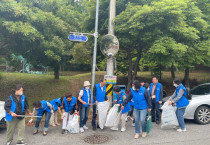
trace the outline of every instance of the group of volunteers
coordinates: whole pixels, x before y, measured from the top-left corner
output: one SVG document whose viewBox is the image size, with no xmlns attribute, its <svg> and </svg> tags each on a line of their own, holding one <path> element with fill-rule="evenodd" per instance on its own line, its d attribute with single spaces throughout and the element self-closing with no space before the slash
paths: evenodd
<svg viewBox="0 0 210 145">
<path fill-rule="evenodd" d="M 62 122 L 62 134 L 67 133 L 67 127 L 73 118 L 74 114 L 79 114 L 80 118 L 79 125 L 80 126 L 79 131 L 82 132 L 89 129 L 86 125 L 88 118 L 90 108 L 91 106 L 93 110 L 92 121 L 92 129 L 95 130 L 98 128 L 104 129 L 100 125 L 98 120 L 96 123 L 97 115 L 101 116 L 97 111 L 99 104 L 104 102 L 108 102 L 106 91 L 106 79 L 102 79 L 99 83 L 95 85 L 93 89 L 93 93 L 91 93 L 89 81 L 85 81 L 83 87 L 79 92 L 77 97 L 72 96 L 72 93 L 66 93 L 63 97 L 54 99 L 49 102 L 44 100 L 42 101 L 35 101 L 33 104 L 33 112 L 30 111 L 27 99 L 23 93 L 23 88 L 21 85 L 17 85 L 10 96 L 6 99 L 4 108 L 6 112 L 7 130 L 7 145 L 10 145 L 13 139 L 13 135 L 16 127 L 18 130 L 18 140 L 17 144 L 24 144 L 25 121 L 24 117 L 32 117 L 29 122 L 30 124 L 33 120 L 33 118 L 37 118 L 35 124 L 35 129 L 33 133 L 35 136 L 39 131 L 39 126 L 42 116 L 45 115 L 45 121 L 43 133 L 43 136 L 47 136 L 49 125 L 54 126 L 60 125 L 57 120 L 58 112 L 61 116 Z M 163 88 L 162 84 L 158 82 L 158 78 L 154 76 L 151 84 L 136 80 L 132 84 L 132 88 L 130 88 L 128 92 L 124 93 L 119 86 L 115 86 L 114 89 L 116 96 L 113 100 L 113 104 L 117 106 L 119 110 L 120 114 L 119 118 L 116 122 L 110 129 L 113 130 L 117 130 L 120 123 L 122 132 L 126 131 L 126 122 L 129 118 L 133 120 L 133 126 L 135 126 L 135 134 L 134 138 L 137 139 L 141 133 L 143 138 L 147 136 L 146 129 L 146 121 L 147 113 L 151 111 L 152 117 L 152 121 L 159 125 L 161 120 L 160 113 L 160 105 L 162 104 L 163 92 Z M 177 107 L 176 114 L 179 125 L 177 131 L 181 132 L 186 130 L 183 116 L 186 108 L 189 103 L 190 102 L 186 99 L 187 91 L 178 78 L 172 82 L 176 89 L 172 96 L 167 101 L 169 105 L 176 105 Z M 139 122 L 141 122 L 141 131 L 140 128 Z M 132 115 L 134 111 L 134 119 Z M 35 110 L 37 114 L 35 117 Z M 93 94 L 93 97 L 90 95 Z"/>
</svg>

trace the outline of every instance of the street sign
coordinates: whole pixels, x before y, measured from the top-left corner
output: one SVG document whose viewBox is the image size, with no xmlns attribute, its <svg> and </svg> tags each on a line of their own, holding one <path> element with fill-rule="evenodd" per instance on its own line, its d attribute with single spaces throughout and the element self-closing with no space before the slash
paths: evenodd
<svg viewBox="0 0 210 145">
<path fill-rule="evenodd" d="M 68 39 L 72 41 L 78 41 L 85 42 L 89 39 L 88 38 L 87 36 L 79 35 L 74 35 L 72 34 L 68 36 Z"/>
<path fill-rule="evenodd" d="M 116 84 L 117 78 L 117 76 L 111 75 L 106 75 L 105 74 L 104 79 L 108 80 L 107 81 L 106 80 L 107 84 Z"/>
</svg>

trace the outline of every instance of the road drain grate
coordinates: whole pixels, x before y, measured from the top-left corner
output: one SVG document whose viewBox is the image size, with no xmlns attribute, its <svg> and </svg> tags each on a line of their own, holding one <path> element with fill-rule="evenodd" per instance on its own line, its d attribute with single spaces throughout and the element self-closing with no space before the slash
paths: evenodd
<svg viewBox="0 0 210 145">
<path fill-rule="evenodd" d="M 108 142 L 110 139 L 110 137 L 106 135 L 100 134 L 96 134 L 98 135 L 95 134 L 93 135 L 91 135 L 84 138 L 84 140 L 86 143 L 93 144 L 100 144 Z"/>
</svg>

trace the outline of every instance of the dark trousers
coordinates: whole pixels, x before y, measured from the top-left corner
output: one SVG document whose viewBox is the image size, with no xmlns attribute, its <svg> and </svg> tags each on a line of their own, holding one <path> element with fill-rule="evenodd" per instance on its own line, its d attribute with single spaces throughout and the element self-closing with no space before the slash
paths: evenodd
<svg viewBox="0 0 210 145">
<path fill-rule="evenodd" d="M 160 106 L 159 102 L 153 101 L 152 102 L 152 112 L 151 110 L 152 116 L 152 121 L 160 121 Z M 156 111 L 156 115 L 155 113 Z"/>
<path fill-rule="evenodd" d="M 133 112 L 134 108 L 135 107 L 131 106 L 131 110 L 128 112 L 127 116 L 133 116 Z"/>
<path fill-rule="evenodd" d="M 93 113 L 92 122 L 92 126 L 96 126 L 96 121 L 97 115 L 96 110 L 97 112 L 96 108 L 97 110 L 97 106 L 95 105 L 93 105 Z"/>
</svg>

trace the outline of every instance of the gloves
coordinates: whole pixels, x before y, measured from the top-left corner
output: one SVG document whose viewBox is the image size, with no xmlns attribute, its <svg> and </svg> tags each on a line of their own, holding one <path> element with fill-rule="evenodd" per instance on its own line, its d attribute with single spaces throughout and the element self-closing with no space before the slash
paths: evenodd
<svg viewBox="0 0 210 145">
<path fill-rule="evenodd" d="M 30 119 L 28 123 L 28 125 L 31 125 L 32 121 L 34 120 L 32 119 Z"/>
<path fill-rule="evenodd" d="M 114 103 L 117 103 L 117 100 L 114 100 Z"/>
<path fill-rule="evenodd" d="M 119 104 L 115 104 L 116 107 L 119 107 L 121 105 Z"/>
<path fill-rule="evenodd" d="M 65 116 L 65 111 L 62 115 L 61 119 L 63 120 Z"/>
</svg>

